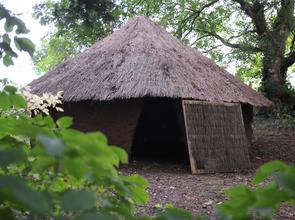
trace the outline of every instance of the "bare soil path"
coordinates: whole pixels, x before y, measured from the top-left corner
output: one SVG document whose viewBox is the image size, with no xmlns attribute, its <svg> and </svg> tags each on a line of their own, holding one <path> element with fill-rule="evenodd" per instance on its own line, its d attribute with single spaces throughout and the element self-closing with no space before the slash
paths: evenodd
<svg viewBox="0 0 295 220">
<path fill-rule="evenodd" d="M 135 161 L 126 167 L 122 167 L 122 172 L 126 174 L 139 174 L 148 179 L 150 185 L 148 189 L 150 196 L 150 201 L 147 206 L 138 207 L 138 211 L 141 216 L 147 214 L 152 215 L 156 214 L 159 209 L 155 207 L 170 203 L 176 207 L 183 208 L 191 212 L 195 215 L 206 215 L 211 219 L 216 219 L 216 214 L 214 208 L 217 204 L 227 200 L 223 190 L 239 184 L 244 184 L 251 185 L 251 179 L 255 172 L 256 168 L 263 163 L 272 160 L 279 159 L 289 163 L 295 163 L 295 129 L 281 129 L 269 128 L 267 129 L 258 129 L 254 130 L 254 134 L 253 145 L 250 153 L 253 168 L 247 173 L 243 174 L 239 173 L 225 174 L 195 175 L 191 175 L 188 164 L 184 164 L 169 162 L 141 161 Z M 280 209 L 276 219 L 295 219 L 295 207 L 290 208 L 285 206 Z"/>
</svg>

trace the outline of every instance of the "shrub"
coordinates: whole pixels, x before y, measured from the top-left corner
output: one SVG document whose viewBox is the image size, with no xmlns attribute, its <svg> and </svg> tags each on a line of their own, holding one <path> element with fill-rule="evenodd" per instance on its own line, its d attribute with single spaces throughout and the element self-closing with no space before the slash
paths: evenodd
<svg viewBox="0 0 295 220">
<path fill-rule="evenodd" d="M 0 127 L 0 164 L 1 168 L 0 175 L 0 216 L 5 216 L 9 219 L 26 217 L 30 219 L 44 219 L 49 216 L 55 219 L 93 219 L 99 216 L 106 218 L 117 218 L 122 216 L 129 219 L 133 219 L 134 204 L 144 204 L 147 200 L 148 196 L 145 190 L 148 181 L 136 175 L 128 177 L 119 175 L 116 169 L 120 163 L 127 163 L 127 154 L 120 148 L 108 144 L 105 136 L 101 132 L 85 133 L 70 129 L 72 119 L 68 117 L 61 118 L 55 122 L 50 116 L 37 115 L 33 119 L 23 113 L 17 117 L 4 113 L 13 109 L 27 108 L 27 104 L 23 97 L 17 94 L 14 87 L 6 86 L 0 94 L 0 106 L 1 110 Z"/>
</svg>

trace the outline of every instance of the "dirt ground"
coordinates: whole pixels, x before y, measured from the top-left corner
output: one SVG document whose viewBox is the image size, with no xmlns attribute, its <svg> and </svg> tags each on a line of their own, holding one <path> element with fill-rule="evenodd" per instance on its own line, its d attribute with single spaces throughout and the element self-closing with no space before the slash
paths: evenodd
<svg viewBox="0 0 295 220">
<path fill-rule="evenodd" d="M 254 129 L 253 145 L 251 149 L 250 154 L 252 164 L 252 168 L 248 173 L 240 174 L 242 173 L 199 175 L 191 175 L 188 164 L 182 164 L 173 162 L 135 161 L 126 167 L 122 168 L 122 172 L 126 174 L 139 174 L 148 179 L 150 185 L 148 189 L 150 196 L 150 201 L 147 206 L 138 207 L 138 213 L 141 215 L 149 214 L 154 215 L 158 212 L 160 207 L 170 203 L 176 207 L 183 208 L 191 212 L 195 215 L 205 215 L 212 219 L 216 218 L 214 206 L 226 200 L 224 190 L 232 186 L 243 184 L 251 185 L 251 179 L 255 172 L 255 169 L 261 164 L 270 160 L 279 159 L 289 163 L 295 163 L 295 128 L 282 129 L 270 128 L 266 129 Z M 276 219 L 295 219 L 295 207 L 290 208 L 285 206 L 280 209 Z"/>
</svg>

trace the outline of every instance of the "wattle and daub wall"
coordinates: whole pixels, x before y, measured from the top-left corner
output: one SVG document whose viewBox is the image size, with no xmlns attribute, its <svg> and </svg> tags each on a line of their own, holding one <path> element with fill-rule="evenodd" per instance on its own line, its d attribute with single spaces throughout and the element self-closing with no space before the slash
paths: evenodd
<svg viewBox="0 0 295 220">
<path fill-rule="evenodd" d="M 62 115 L 73 116 L 73 128 L 82 131 L 86 132 L 93 131 L 101 131 L 107 136 L 109 144 L 123 147 L 130 155 L 131 151 L 131 147 L 134 133 L 136 127 L 138 118 L 140 114 L 142 102 L 139 100 L 129 100 L 124 101 L 120 101 L 100 102 L 88 102 L 90 101 L 76 102 L 64 103 L 63 107 L 64 109 L 64 113 L 58 113 L 56 117 L 60 117 Z"/>
<path fill-rule="evenodd" d="M 129 155 L 138 158 L 151 158 L 185 160 L 188 156 L 184 121 L 181 102 L 181 99 L 163 98 L 141 98 L 143 99 L 116 100 L 100 102 L 94 101 L 68 102 L 63 103 L 64 113 L 54 113 L 55 118 L 65 115 L 73 117 L 73 128 L 86 132 L 91 131 L 101 131 L 106 135 L 110 144 L 122 147 L 126 150 Z M 243 119 L 244 121 L 246 134 L 250 142 L 253 134 L 251 126 L 252 120 L 252 106 L 242 104 Z"/>
</svg>

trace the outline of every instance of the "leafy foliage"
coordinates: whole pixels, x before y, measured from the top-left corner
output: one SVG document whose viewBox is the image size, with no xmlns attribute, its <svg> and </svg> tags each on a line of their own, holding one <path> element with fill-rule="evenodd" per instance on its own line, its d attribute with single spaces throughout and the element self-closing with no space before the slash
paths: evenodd
<svg viewBox="0 0 295 220">
<path fill-rule="evenodd" d="M 7 105 L 2 107 L 4 111 L 0 112 L 0 116 L 5 117 L 11 116 L 16 117 L 31 116 L 31 114 L 37 115 L 39 113 L 46 114 L 44 115 L 49 115 L 49 111 L 50 109 L 63 112 L 63 109 L 59 106 L 61 103 L 62 93 L 61 91 L 54 95 L 45 93 L 41 96 L 36 95 L 31 93 L 29 87 L 25 87 L 17 91 L 17 89 L 11 86 L 7 85 L 4 89 L 0 94 L 3 100 L 3 104 Z"/>
<path fill-rule="evenodd" d="M 11 218 L 16 215 L 15 211 L 24 216 L 31 218 L 50 216 L 57 218 L 69 219 L 80 218 L 79 216 L 89 214 L 106 214 L 115 216 L 132 216 L 134 204 L 144 204 L 148 199 L 145 189 L 147 182 L 139 176 L 124 177 L 119 175 L 116 170 L 120 163 L 127 162 L 127 155 L 123 150 L 114 146 L 108 146 L 106 137 L 101 133 L 84 133 L 70 129 L 71 119 L 67 117 L 59 119 L 56 124 L 50 116 L 38 115 L 34 118 L 24 117 L 0 117 L 0 148 L 1 168 L 0 201 L 2 210 L 15 210 L 10 212 Z M 16 94 L 16 89 L 7 85 L 2 92 L 0 105 L 1 111 L 8 110 L 11 106 L 24 108 L 25 100 Z M 3 97 L 8 97 L 9 102 L 3 102 Z M 31 147 L 29 143 L 34 143 Z"/>
<path fill-rule="evenodd" d="M 236 50 L 239 48 L 233 48 L 232 50 L 228 50 L 227 61 L 231 61 L 237 58 L 241 61 L 246 61 L 241 57 L 247 55 L 247 48 L 259 45 L 255 38 L 255 33 L 250 31 L 253 25 L 249 24 L 249 20 L 241 11 L 236 4 L 234 4 L 230 1 L 194 1 L 173 1 L 169 0 L 157 1 L 147 1 L 125 0 L 123 2 L 123 7 L 127 8 L 128 16 L 132 16 L 135 14 L 143 14 L 152 17 L 160 22 L 161 25 L 171 30 L 180 39 L 210 55 L 213 59 L 221 64 L 227 65 L 226 64 L 222 46 L 227 44 L 217 37 L 218 35 L 224 39 L 232 39 L 235 44 L 239 43 L 244 50 Z M 228 43 L 228 47 L 233 46 Z"/>
<path fill-rule="evenodd" d="M 9 34 L 13 32 L 14 29 L 15 31 L 15 35 L 13 39 L 15 45 L 18 50 L 28 52 L 32 57 L 35 49 L 34 43 L 33 45 L 32 41 L 27 38 L 23 37 L 19 37 L 19 35 L 27 34 L 29 31 L 23 21 L 15 16 L 9 11 L 1 4 L 0 5 L 0 21 L 5 19 L 4 26 L 4 30 L 5 30 L 4 34 L 0 34 L 0 59 L 4 60 L 3 61 L 3 64 L 7 66 L 12 65 L 13 65 L 13 61 L 12 59 L 17 57 L 18 55 L 17 54 L 12 47 L 11 40 L 12 42 L 12 38 Z"/>
<path fill-rule="evenodd" d="M 35 6 L 35 17 L 44 25 L 55 25 L 56 30 L 43 39 L 42 45 L 34 58 L 35 67 L 38 72 L 43 73 L 48 71 L 68 57 L 77 53 L 95 43 L 99 39 L 104 37 L 113 31 L 113 29 L 120 24 L 119 15 L 122 14 L 119 7 L 112 0 L 102 0 L 98 1 L 92 0 L 64 0 L 55 2 L 48 0 Z"/>
<path fill-rule="evenodd" d="M 253 180 L 253 184 L 257 185 L 272 177 L 272 181 L 265 186 L 251 189 L 243 185 L 232 188 L 226 192 L 229 197 L 228 201 L 218 206 L 218 210 L 221 214 L 221 219 L 233 219 L 237 220 L 248 219 L 272 219 L 278 209 L 281 202 L 285 202 L 291 204 L 295 202 L 295 166 L 289 166 L 280 161 L 274 161 L 265 164 L 259 168 Z"/>
<path fill-rule="evenodd" d="M 236 76 L 242 80 L 256 90 L 260 90 L 259 89 L 261 86 L 261 72 L 262 60 L 260 55 L 258 54 L 257 54 L 248 58 L 247 63 L 241 64 L 241 66 L 237 69 Z"/>
<path fill-rule="evenodd" d="M 64 34 L 61 36 L 57 36 L 54 33 L 42 39 L 42 43 L 41 48 L 37 49 L 33 59 L 35 70 L 39 73 L 46 73 L 51 70 L 54 67 L 63 61 L 67 58 L 72 56 L 79 52 L 84 47 L 79 44 L 80 43 L 71 39 L 73 39 L 71 35 Z"/>
</svg>

